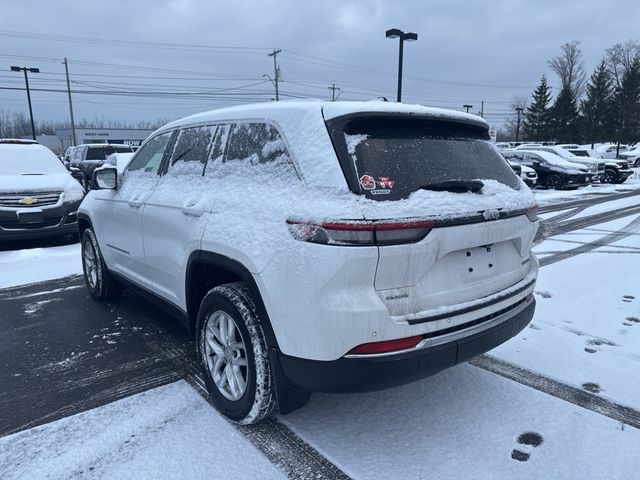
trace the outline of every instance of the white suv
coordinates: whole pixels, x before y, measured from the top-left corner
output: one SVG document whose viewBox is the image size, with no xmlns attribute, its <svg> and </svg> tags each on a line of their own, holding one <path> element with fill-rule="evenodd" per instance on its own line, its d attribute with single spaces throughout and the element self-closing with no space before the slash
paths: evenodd
<svg viewBox="0 0 640 480">
<path fill-rule="evenodd" d="M 116 295 L 122 286 L 131 286 L 148 293 L 175 314 L 196 337 L 199 355 L 212 401 L 226 416 L 240 423 L 254 423 L 277 409 L 283 414 L 305 405 L 311 391 L 341 392 L 373 390 L 419 379 L 478 355 L 513 337 L 530 322 L 536 306 L 532 295 L 539 265 L 530 250 L 538 227 L 534 197 L 489 141 L 488 126 L 480 117 L 445 110 L 381 102 L 304 102 L 269 103 L 229 108 L 196 115 L 169 124 L 156 131 L 134 155 L 123 174 L 106 165 L 93 174 L 98 189 L 89 193 L 80 208 L 79 219 L 85 279 L 91 295 L 99 300 Z"/>
</svg>

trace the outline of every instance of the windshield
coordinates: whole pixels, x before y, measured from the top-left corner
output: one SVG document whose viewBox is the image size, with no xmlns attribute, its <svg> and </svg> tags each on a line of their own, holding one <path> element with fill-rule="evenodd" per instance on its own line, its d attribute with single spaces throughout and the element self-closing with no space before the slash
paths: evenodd
<svg viewBox="0 0 640 480">
<path fill-rule="evenodd" d="M 129 146 L 124 145 L 120 146 L 108 145 L 102 146 L 94 146 L 88 147 L 87 155 L 86 156 L 86 160 L 105 160 L 110 154 L 116 153 L 133 152 L 133 149 Z"/>
<path fill-rule="evenodd" d="M 505 184 L 516 190 L 520 188 L 519 180 L 495 147 L 489 141 L 487 132 L 479 127 L 420 118 L 380 116 L 357 118 L 349 121 L 341 128 L 332 121 L 329 127 L 346 174 L 356 176 L 349 181 L 363 195 L 376 200 L 396 200 L 406 198 L 415 191 L 437 184 L 463 183 L 475 180 L 493 179 Z"/>
<path fill-rule="evenodd" d="M 67 173 L 67 170 L 51 150 L 41 145 L 0 145 L 0 175 L 33 175 L 56 174 Z"/>
</svg>

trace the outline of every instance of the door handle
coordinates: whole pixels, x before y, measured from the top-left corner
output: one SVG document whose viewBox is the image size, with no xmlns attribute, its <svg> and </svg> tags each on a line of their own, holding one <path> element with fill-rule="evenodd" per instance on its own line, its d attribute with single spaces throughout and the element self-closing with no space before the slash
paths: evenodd
<svg viewBox="0 0 640 480">
<path fill-rule="evenodd" d="M 187 215 L 199 217 L 200 216 L 204 213 L 202 209 L 194 205 L 184 205 L 180 208 L 182 212 Z"/>
<path fill-rule="evenodd" d="M 128 205 L 134 208 L 139 208 L 142 206 L 142 202 L 134 199 L 135 200 L 128 200 Z"/>
</svg>

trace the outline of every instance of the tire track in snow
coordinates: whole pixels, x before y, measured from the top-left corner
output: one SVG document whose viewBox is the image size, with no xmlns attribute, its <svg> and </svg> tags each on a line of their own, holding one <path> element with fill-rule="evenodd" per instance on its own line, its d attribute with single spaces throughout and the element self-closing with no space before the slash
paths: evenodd
<svg viewBox="0 0 640 480">
<path fill-rule="evenodd" d="M 581 254 L 589 252 L 601 247 L 605 246 L 625 238 L 637 232 L 640 228 L 640 216 L 638 216 L 617 232 L 613 232 L 601 238 L 588 243 L 584 244 L 572 249 L 553 254 L 541 259 L 539 263 L 541 267 L 547 266 L 572 257 Z M 636 207 L 637 213 L 640 213 L 640 207 Z"/>
<path fill-rule="evenodd" d="M 592 393 L 557 381 L 532 371 L 487 355 L 483 355 L 472 359 L 469 363 L 477 367 L 555 397 L 635 428 L 640 429 L 640 411 L 611 401 Z"/>
</svg>

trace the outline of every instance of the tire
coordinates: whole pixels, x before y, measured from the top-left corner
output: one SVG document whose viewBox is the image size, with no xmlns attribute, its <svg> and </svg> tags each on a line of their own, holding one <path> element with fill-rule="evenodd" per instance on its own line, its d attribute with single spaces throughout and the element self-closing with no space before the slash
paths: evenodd
<svg viewBox="0 0 640 480">
<path fill-rule="evenodd" d="M 636 159 L 635 162 L 634 166 L 636 167 L 640 167 L 640 157 Z"/>
<path fill-rule="evenodd" d="M 197 318 L 197 349 L 207 387 L 214 406 L 224 415 L 235 422 L 244 425 L 255 424 L 273 414 L 276 406 L 274 381 L 264 333 L 257 314 L 255 306 L 248 289 L 241 283 L 231 283 L 219 286 L 209 291 L 202 301 Z"/>
<path fill-rule="evenodd" d="M 545 181 L 546 185 L 548 188 L 557 189 L 561 189 L 563 185 L 563 183 L 562 179 L 559 175 L 553 174 L 547 176 Z"/>
<path fill-rule="evenodd" d="M 601 183 L 605 183 L 610 184 L 618 183 L 618 175 L 616 171 L 612 169 L 606 169 L 600 180 Z"/>
<path fill-rule="evenodd" d="M 81 241 L 81 251 L 83 270 L 86 285 L 89 292 L 92 297 L 99 301 L 105 300 L 116 297 L 121 292 L 122 288 L 109 273 L 101 253 L 93 231 L 87 228 L 82 234 Z"/>
</svg>

